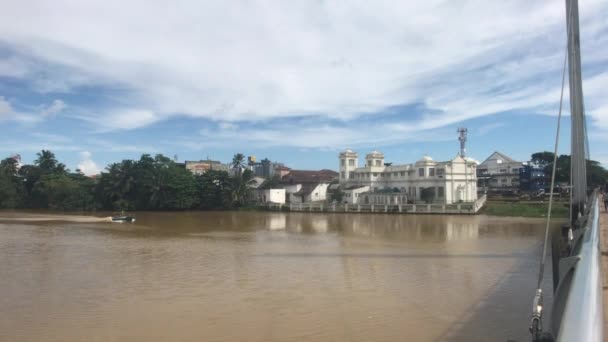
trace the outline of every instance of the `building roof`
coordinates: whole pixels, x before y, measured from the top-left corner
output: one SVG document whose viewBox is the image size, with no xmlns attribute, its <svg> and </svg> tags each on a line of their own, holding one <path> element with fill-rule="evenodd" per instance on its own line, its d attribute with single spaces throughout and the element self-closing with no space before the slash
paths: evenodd
<svg viewBox="0 0 608 342">
<path fill-rule="evenodd" d="M 516 163 L 519 161 L 516 161 L 502 153 L 498 151 L 496 151 L 493 153 L 485 160 L 480 164 L 483 164 L 488 161 L 491 160 L 496 159 L 500 159 L 507 163 Z"/>
<path fill-rule="evenodd" d="M 304 196 L 310 194 L 318 185 L 318 183 L 311 183 L 302 185 L 299 191 L 295 192 L 294 195 L 300 196 Z"/>
<path fill-rule="evenodd" d="M 208 160 L 190 161 L 186 160 L 185 163 L 186 164 L 198 164 L 196 163 L 205 164 L 221 164 L 221 162 L 219 161 L 212 160 L 206 159 Z"/>
<path fill-rule="evenodd" d="M 326 183 L 331 182 L 338 177 L 338 173 L 332 170 L 323 169 L 318 171 L 312 170 L 292 170 L 286 175 L 282 177 L 282 182 L 294 184 L 298 183 Z"/>
<path fill-rule="evenodd" d="M 349 186 L 344 189 L 345 190 L 353 190 L 362 188 L 366 187 L 370 187 L 366 185 L 351 185 L 353 186 Z"/>
<path fill-rule="evenodd" d="M 266 180 L 263 178 L 259 177 L 253 177 L 251 180 L 247 181 L 247 187 L 254 189 L 259 189 Z"/>
</svg>

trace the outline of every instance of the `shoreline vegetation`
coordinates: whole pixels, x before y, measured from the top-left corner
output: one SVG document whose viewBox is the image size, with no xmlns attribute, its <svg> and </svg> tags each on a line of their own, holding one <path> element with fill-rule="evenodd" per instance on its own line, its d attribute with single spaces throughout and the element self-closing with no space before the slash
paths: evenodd
<svg viewBox="0 0 608 342">
<path fill-rule="evenodd" d="M 231 164 L 233 172 L 210 170 L 198 176 L 162 154 L 154 155 L 144 154 L 137 160 L 126 160 L 108 165 L 102 173 L 93 177 L 86 176 L 79 170 L 72 172 L 56 159 L 51 151 L 41 150 L 33 164 L 19 166 L 15 158 L 6 158 L 0 161 L 0 209 L 26 209 L 74 212 L 117 211 L 123 210 L 140 211 L 230 210 L 249 211 L 265 210 L 248 201 L 252 190 L 246 185 L 253 177 L 253 173 L 245 167 L 245 156 L 240 153 L 235 154 Z M 489 200 L 477 214 L 514 217 L 546 217 L 547 201 L 505 201 Z M 590 184 L 605 184 L 608 174 L 596 161 L 590 161 Z M 545 174 L 551 167 L 552 154 L 548 152 L 532 154 L 533 161 L 545 167 Z M 552 216 L 556 218 L 568 218 L 568 209 L 564 202 L 559 201 L 554 203 Z M 568 156 L 560 156 L 558 162 L 560 179 L 569 177 Z M 278 179 L 270 179 L 265 186 L 277 183 Z M 280 211 L 290 211 L 285 206 Z"/>
<path fill-rule="evenodd" d="M 169 158 L 159 154 L 153 157 L 144 153 L 139 160 L 126 160 L 111 164 L 99 175 L 92 177 L 86 176 L 79 170 L 72 172 L 62 163 L 58 162 L 53 153 L 47 150 L 41 150 L 33 164 L 19 166 L 14 158 L 7 158 L 0 161 L 0 209 L 44 209 L 60 211 L 135 210 L 153 211 L 158 210 L 218 210 L 237 209 L 246 205 L 250 190 L 246 183 L 253 177 L 252 172 L 244 167 L 244 154 L 235 154 L 232 164 L 233 174 L 226 171 L 210 170 L 201 175 L 195 175 Z"/>
<path fill-rule="evenodd" d="M 477 214 L 496 216 L 515 217 L 543 218 L 547 216 L 548 208 L 548 201 L 540 202 L 505 202 L 487 201 L 483 208 Z M 568 202 L 557 201 L 553 203 L 551 214 L 551 218 L 568 218 L 569 216 Z"/>
</svg>

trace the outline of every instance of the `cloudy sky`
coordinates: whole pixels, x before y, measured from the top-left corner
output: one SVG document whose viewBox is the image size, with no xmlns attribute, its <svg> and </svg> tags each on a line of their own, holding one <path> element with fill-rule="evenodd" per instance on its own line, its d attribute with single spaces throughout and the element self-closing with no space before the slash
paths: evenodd
<svg viewBox="0 0 608 342">
<path fill-rule="evenodd" d="M 481 161 L 496 149 L 523 161 L 533 152 L 552 149 L 565 49 L 565 4 L 561 1 L 454 1 L 448 0 L 402 1 L 206 1 L 190 0 L 163 2 L 158 1 L 0 0 L 0 155 L 21 154 L 25 162 L 31 162 L 40 148 L 50 149 L 71 168 L 93 173 L 110 163 L 145 153 L 162 153 L 180 160 L 213 159 L 228 161 L 235 152 L 281 161 L 295 168 L 337 168 L 337 152 L 349 147 L 363 154 L 373 149 L 384 151 L 388 162 L 412 162 L 427 153 L 437 159 L 449 159 L 457 153 L 456 127 L 469 128 L 468 154 Z M 585 101 L 592 158 L 608 164 L 608 23 L 608 1 L 582 0 L 580 6 Z M 569 124 L 564 125 L 563 140 L 569 139 Z"/>
</svg>

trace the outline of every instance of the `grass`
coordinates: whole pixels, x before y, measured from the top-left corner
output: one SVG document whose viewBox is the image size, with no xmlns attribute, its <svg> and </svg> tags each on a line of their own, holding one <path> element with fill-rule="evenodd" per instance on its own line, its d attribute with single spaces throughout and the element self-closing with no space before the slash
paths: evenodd
<svg viewBox="0 0 608 342">
<path fill-rule="evenodd" d="M 480 214 L 499 216 L 530 217 L 546 217 L 548 206 L 547 202 L 510 203 L 498 202 L 487 202 L 480 212 Z M 568 206 L 567 208 L 562 201 L 561 202 L 553 203 L 551 216 L 557 218 L 565 218 L 569 216 Z"/>
</svg>

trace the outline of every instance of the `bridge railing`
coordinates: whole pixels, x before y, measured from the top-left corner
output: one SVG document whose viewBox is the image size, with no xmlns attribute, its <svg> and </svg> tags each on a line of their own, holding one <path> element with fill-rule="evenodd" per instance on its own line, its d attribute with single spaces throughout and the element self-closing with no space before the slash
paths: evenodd
<svg viewBox="0 0 608 342">
<path fill-rule="evenodd" d="M 575 341 L 582 341 L 599 342 L 603 341 L 603 294 L 600 256 L 601 258 L 600 241 L 599 210 L 598 197 L 595 192 L 592 199 L 588 217 L 583 219 L 584 224 L 580 233 L 574 233 L 573 250 L 575 254 L 560 260 L 559 267 L 559 284 L 555 294 L 553 320 L 553 333 L 558 342 Z"/>
</svg>

